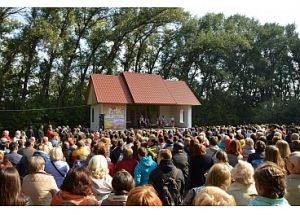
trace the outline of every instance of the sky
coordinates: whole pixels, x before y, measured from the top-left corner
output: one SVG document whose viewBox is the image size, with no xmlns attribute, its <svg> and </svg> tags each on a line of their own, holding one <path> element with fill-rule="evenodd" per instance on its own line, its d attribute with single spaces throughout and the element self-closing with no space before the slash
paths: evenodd
<svg viewBox="0 0 300 215">
<path fill-rule="evenodd" d="M 299 12 L 300 5 L 300 1 L 296 0 L 142 0 L 144 1 L 136 0 L 87 0 L 81 1 L 75 0 L 71 1 L 67 0 L 54 0 L 50 1 L 32 0 L 21 1 L 19 0 L 9 0 L 0 2 L 0 7 L 17 6 L 21 7 L 24 6 L 29 7 L 34 6 L 41 7 L 39 6 L 50 7 L 74 7 L 72 6 L 81 7 L 131 7 L 182 7 L 190 13 L 199 17 L 203 16 L 207 13 L 223 13 L 226 17 L 231 15 L 238 14 L 257 19 L 262 25 L 266 23 L 277 23 L 284 26 L 288 24 L 296 23 L 297 31 L 300 36 L 300 16 Z"/>
<path fill-rule="evenodd" d="M 294 0 L 236 0 L 210 0 L 208 1 L 199 1 L 204 4 L 192 5 L 184 6 L 184 9 L 188 11 L 192 14 L 200 17 L 208 13 L 223 13 L 226 17 L 232 15 L 237 14 L 244 15 L 250 18 L 254 18 L 259 21 L 262 25 L 266 23 L 277 23 L 284 26 L 293 23 L 297 25 L 297 31 L 300 35 L 300 16 L 299 11 L 300 5 L 300 1 Z"/>
</svg>

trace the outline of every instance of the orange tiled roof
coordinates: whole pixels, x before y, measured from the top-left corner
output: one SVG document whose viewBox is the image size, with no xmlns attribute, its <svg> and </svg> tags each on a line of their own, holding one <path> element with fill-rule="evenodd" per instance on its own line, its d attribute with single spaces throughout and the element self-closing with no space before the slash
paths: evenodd
<svg viewBox="0 0 300 215">
<path fill-rule="evenodd" d="M 110 75 L 96 74 L 92 74 L 90 77 L 90 81 L 88 89 L 88 95 L 91 87 L 93 86 L 94 88 L 96 99 L 98 103 L 103 103 L 132 104 L 133 102 L 132 98 L 126 83 L 125 83 L 124 79 L 120 76 Z"/>
<path fill-rule="evenodd" d="M 192 92 L 188 86 L 184 81 L 178 81 L 164 80 L 165 83 L 168 89 L 173 96 L 173 97 L 178 105 L 200 105 L 200 103 L 196 97 Z"/>
<path fill-rule="evenodd" d="M 171 81 L 162 79 L 162 77 L 158 75 L 146 74 L 127 72 L 123 72 L 120 76 L 96 74 L 92 74 L 90 80 L 87 93 L 86 102 L 87 104 L 87 98 L 90 93 L 91 87 L 94 87 L 96 99 L 98 103 L 108 103 L 131 104 L 142 104 L 165 105 L 200 105 L 198 100 L 184 81 Z"/>
<path fill-rule="evenodd" d="M 134 101 L 134 103 L 139 104 L 161 104 L 172 105 L 176 104 L 176 102 L 172 95 L 170 93 L 162 78 L 158 75 L 144 74 L 127 72 L 123 72 L 123 75 L 127 84 Z"/>
</svg>

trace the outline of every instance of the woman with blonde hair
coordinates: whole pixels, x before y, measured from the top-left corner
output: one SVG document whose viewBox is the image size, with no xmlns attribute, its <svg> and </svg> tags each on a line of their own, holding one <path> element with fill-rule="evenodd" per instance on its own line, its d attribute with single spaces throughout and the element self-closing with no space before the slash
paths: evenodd
<svg viewBox="0 0 300 215">
<path fill-rule="evenodd" d="M 50 161 L 50 159 L 49 155 L 50 149 L 48 145 L 43 143 L 39 143 L 41 144 L 38 144 L 37 148 L 34 152 L 32 156 L 40 156 L 44 159 L 45 163 L 49 161 Z"/>
<path fill-rule="evenodd" d="M 159 197 L 156 191 L 152 186 L 148 185 L 144 185 L 142 186 L 134 187 L 128 194 L 128 196 L 126 202 L 126 206 L 162 206 L 162 202 Z"/>
<path fill-rule="evenodd" d="M 188 155 L 190 151 L 190 146 L 191 138 L 190 137 L 186 137 L 184 140 L 184 150 Z"/>
<path fill-rule="evenodd" d="M 245 144 L 242 148 L 242 150 L 243 160 L 246 161 L 248 160 L 249 155 L 254 153 L 255 152 L 254 145 L 254 140 L 251 138 L 246 138 L 245 140 Z"/>
<path fill-rule="evenodd" d="M 62 149 L 60 146 L 56 146 L 51 149 L 49 153 L 50 161 L 46 162 L 45 165 L 45 172 L 49 173 L 49 174 L 53 175 L 54 178 L 58 187 L 60 187 L 63 182 L 64 179 L 66 174 L 67 174 L 70 169 L 69 164 L 63 159 L 65 159 L 64 156 Z"/>
<path fill-rule="evenodd" d="M 204 188 L 203 188 L 197 196 L 196 195 L 195 202 L 195 206 L 236 206 L 236 204 L 235 200 L 233 196 L 228 194 L 227 192 L 222 189 L 218 187 L 212 186 L 208 186 Z"/>
<path fill-rule="evenodd" d="M 194 205 L 195 205 L 195 197 L 204 187 L 211 186 L 215 186 L 220 188 L 225 191 L 228 189 L 231 183 L 231 173 L 228 168 L 224 165 L 220 163 L 217 163 L 212 166 L 206 175 L 206 178 L 205 185 L 197 187 L 190 189 L 183 201 L 183 205 L 189 206 Z"/>
<path fill-rule="evenodd" d="M 108 164 L 106 158 L 102 155 L 94 155 L 90 160 L 88 164 L 88 168 L 92 175 L 92 179 L 93 183 L 92 186 L 92 190 L 93 194 L 98 201 L 98 204 L 101 205 L 103 199 L 107 198 L 109 194 L 113 191 L 112 184 L 112 178 L 109 174 Z"/>
<path fill-rule="evenodd" d="M 227 191 L 227 193 L 228 193 L 234 197 L 236 202 L 236 205 L 241 206 L 245 206 L 249 204 L 254 198 L 257 194 L 257 192 L 255 186 L 253 175 L 254 174 L 254 170 L 251 164 L 246 161 L 239 160 L 235 167 L 233 169 L 231 173 L 232 173 L 232 178 L 234 182 L 232 183 Z"/>
<path fill-rule="evenodd" d="M 282 160 L 283 159 L 291 153 L 290 147 L 287 141 L 283 140 L 278 140 L 275 145 L 279 150 Z"/>
<path fill-rule="evenodd" d="M 274 163 L 280 167 L 285 175 L 287 175 L 287 172 L 284 159 L 282 159 L 278 148 L 276 146 L 272 145 L 268 145 L 265 150 L 265 157 L 264 162 L 269 161 L 273 162 Z"/>
</svg>

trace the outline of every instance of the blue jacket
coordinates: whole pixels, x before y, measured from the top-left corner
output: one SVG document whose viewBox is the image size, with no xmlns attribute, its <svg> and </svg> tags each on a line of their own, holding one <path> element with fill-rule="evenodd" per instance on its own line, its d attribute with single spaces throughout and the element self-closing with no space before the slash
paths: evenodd
<svg viewBox="0 0 300 215">
<path fill-rule="evenodd" d="M 157 163 L 154 161 L 153 160 L 151 156 L 146 156 L 142 158 L 141 159 L 138 165 L 135 167 L 134 172 L 134 178 L 136 185 L 137 186 L 141 186 L 147 184 L 148 184 L 149 177 L 151 172 L 157 167 Z"/>
<path fill-rule="evenodd" d="M 250 203 L 248 206 L 290 206 L 290 205 L 286 199 L 284 198 L 272 199 L 260 196 L 256 196 L 254 200 L 251 202 Z"/>
</svg>

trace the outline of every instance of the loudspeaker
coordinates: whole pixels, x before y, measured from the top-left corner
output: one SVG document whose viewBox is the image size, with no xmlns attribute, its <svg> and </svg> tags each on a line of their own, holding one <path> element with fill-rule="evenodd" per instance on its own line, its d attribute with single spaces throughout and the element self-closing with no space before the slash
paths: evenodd
<svg viewBox="0 0 300 215">
<path fill-rule="evenodd" d="M 105 130 L 104 129 L 104 114 L 99 114 L 99 129 Z"/>
</svg>

